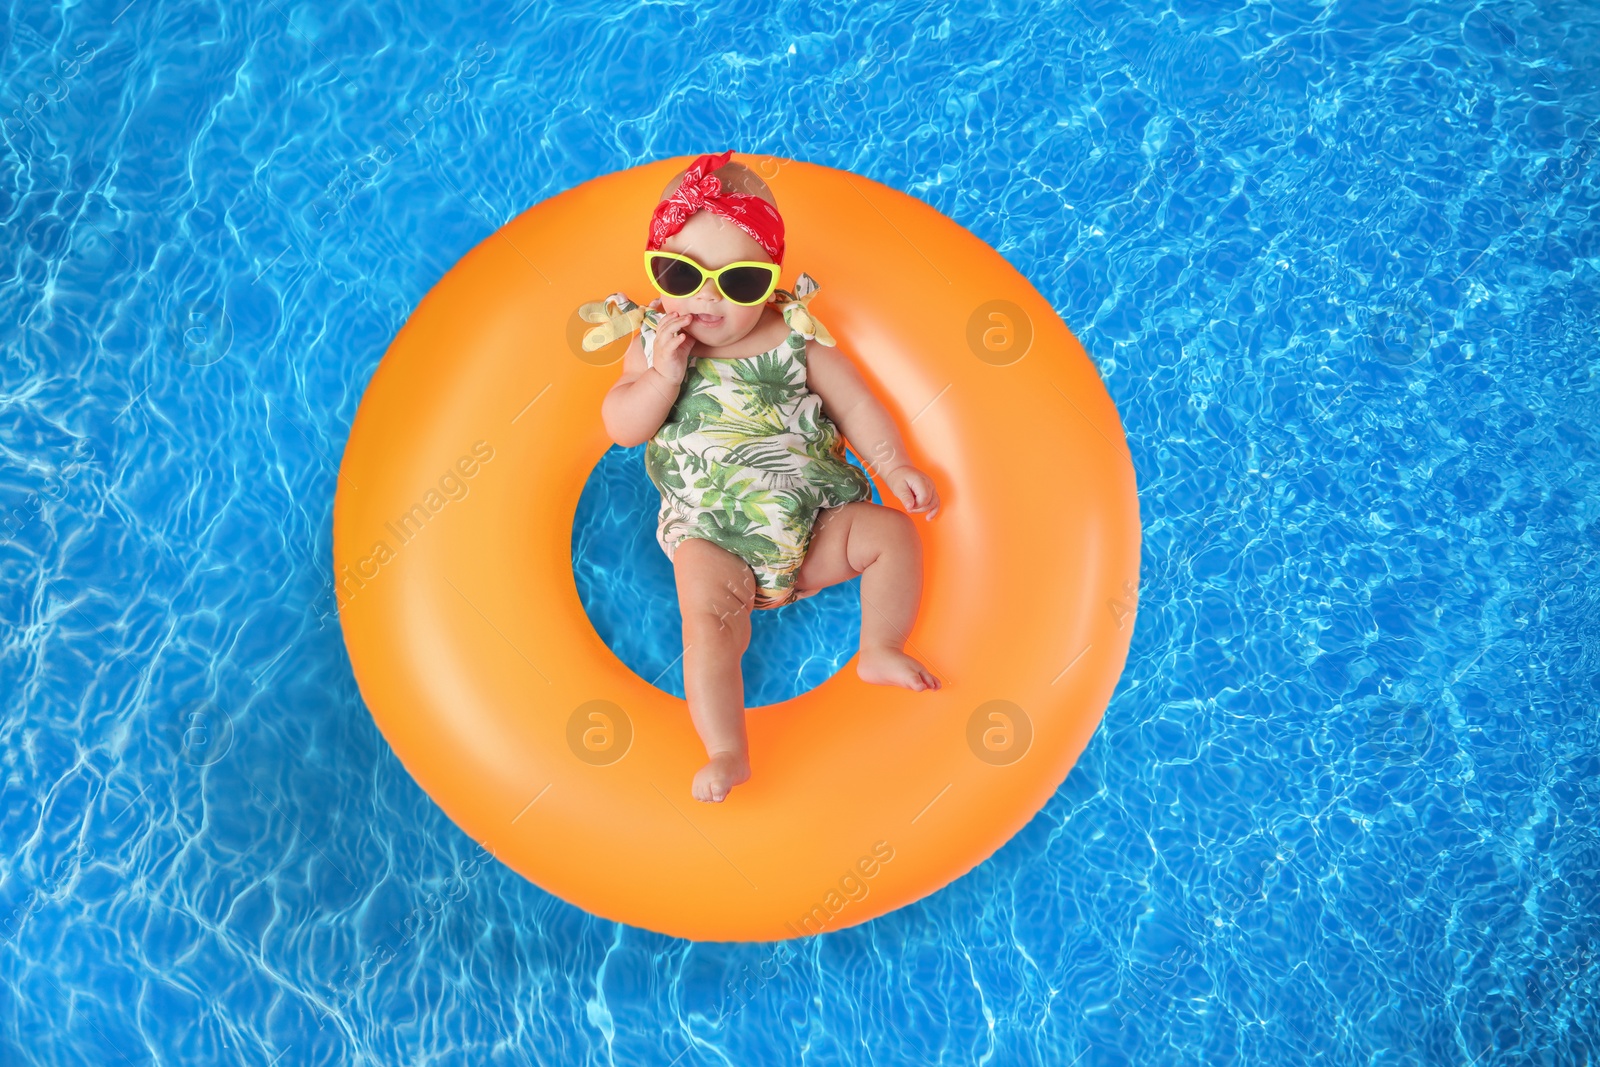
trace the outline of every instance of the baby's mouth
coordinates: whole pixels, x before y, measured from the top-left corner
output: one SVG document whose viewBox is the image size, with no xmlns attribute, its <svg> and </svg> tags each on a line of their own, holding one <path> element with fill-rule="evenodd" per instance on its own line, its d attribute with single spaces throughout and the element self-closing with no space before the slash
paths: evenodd
<svg viewBox="0 0 1600 1067">
<path fill-rule="evenodd" d="M 709 327 L 714 327 L 718 326 L 723 322 L 723 318 L 719 316 L 703 314 L 695 314 L 694 318 L 697 323 Z"/>
</svg>

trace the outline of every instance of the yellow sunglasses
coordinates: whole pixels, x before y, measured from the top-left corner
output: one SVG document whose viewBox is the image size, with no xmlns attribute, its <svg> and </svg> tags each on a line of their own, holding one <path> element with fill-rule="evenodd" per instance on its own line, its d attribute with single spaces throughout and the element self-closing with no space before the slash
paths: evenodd
<svg viewBox="0 0 1600 1067">
<path fill-rule="evenodd" d="M 719 292 L 730 302 L 743 306 L 752 306 L 765 303 L 776 289 L 780 274 L 780 265 L 768 262 L 738 261 L 712 271 L 688 256 L 661 250 L 648 250 L 643 254 L 646 270 L 653 286 L 662 294 L 676 298 L 687 298 L 700 291 L 708 277 L 714 281 Z"/>
</svg>

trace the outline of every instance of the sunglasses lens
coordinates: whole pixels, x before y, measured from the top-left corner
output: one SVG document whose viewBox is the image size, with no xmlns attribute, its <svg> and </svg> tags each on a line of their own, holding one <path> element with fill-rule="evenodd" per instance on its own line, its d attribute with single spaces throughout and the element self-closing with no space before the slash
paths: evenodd
<svg viewBox="0 0 1600 1067">
<path fill-rule="evenodd" d="M 705 280 L 704 274 L 694 265 L 685 261 L 661 256 L 650 259 L 651 271 L 658 286 L 668 295 L 676 297 L 688 297 L 698 292 Z"/>
<path fill-rule="evenodd" d="M 750 266 L 740 266 L 727 271 L 720 276 L 719 285 L 724 295 L 734 303 L 753 304 L 763 299 L 772 285 L 775 272 L 766 268 Z"/>
</svg>

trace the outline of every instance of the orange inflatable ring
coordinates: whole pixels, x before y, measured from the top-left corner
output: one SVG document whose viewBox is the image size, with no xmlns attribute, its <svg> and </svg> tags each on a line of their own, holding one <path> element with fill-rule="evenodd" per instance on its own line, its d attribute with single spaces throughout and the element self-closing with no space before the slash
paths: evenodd
<svg viewBox="0 0 1600 1067">
<path fill-rule="evenodd" d="M 583 612 L 572 571 L 572 526 L 581 490 L 609 443 L 598 412 L 627 340 L 585 353 L 578 307 L 617 291 L 646 296 L 639 258 L 650 210 L 686 156 L 607 175 L 527 210 L 462 258 L 422 301 L 383 358 L 358 409 L 343 460 L 334 513 L 334 564 L 342 629 L 363 699 L 406 769 L 467 835 L 536 885 L 599 916 L 682 938 L 737 941 L 782 939 L 847 928 L 923 897 L 980 864 L 1048 802 L 1091 737 L 1121 675 L 1133 629 L 1141 541 L 1134 472 L 1118 414 L 1087 355 L 1038 292 L 984 242 L 920 201 L 852 173 L 771 157 L 742 157 L 768 177 L 787 224 L 786 289 L 802 269 L 823 286 L 811 306 L 894 414 L 916 462 L 936 479 L 944 505 L 934 522 L 918 522 L 925 548 L 925 596 L 910 648 L 945 681 L 941 691 L 917 693 L 861 683 L 851 666 L 799 698 L 748 712 L 752 778 L 718 806 L 692 800 L 689 780 L 706 758 L 683 702 L 636 677 L 603 643 Z"/>
</svg>

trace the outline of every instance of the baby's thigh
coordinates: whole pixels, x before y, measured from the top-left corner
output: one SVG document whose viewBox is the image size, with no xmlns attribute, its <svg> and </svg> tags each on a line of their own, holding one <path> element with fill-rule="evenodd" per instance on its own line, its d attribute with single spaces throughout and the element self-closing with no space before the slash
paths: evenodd
<svg viewBox="0 0 1600 1067">
<path fill-rule="evenodd" d="M 742 612 L 747 616 L 755 595 L 756 585 L 753 573 L 745 561 L 710 541 L 700 538 L 687 538 L 674 551 L 673 562 L 680 607 L 686 625 L 705 618 L 723 619 Z"/>
<path fill-rule="evenodd" d="M 902 512 L 862 500 L 819 512 L 805 559 L 796 576 L 796 586 L 807 593 L 852 579 L 873 562 L 882 551 L 916 543 L 916 532 L 910 521 Z"/>
</svg>

